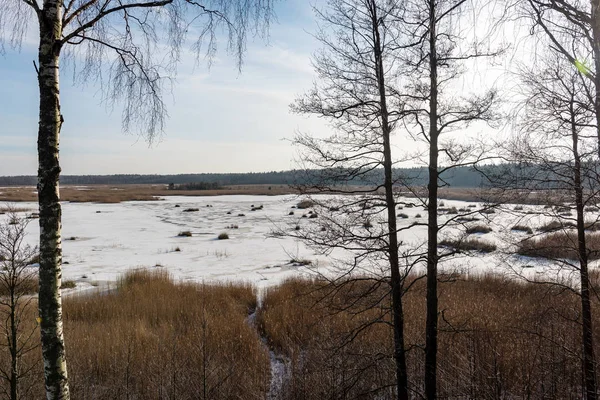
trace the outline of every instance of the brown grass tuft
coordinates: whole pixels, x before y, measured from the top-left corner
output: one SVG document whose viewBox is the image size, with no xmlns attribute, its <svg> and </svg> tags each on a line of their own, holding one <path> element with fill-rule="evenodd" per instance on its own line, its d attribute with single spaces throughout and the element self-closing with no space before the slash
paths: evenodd
<svg viewBox="0 0 600 400">
<path fill-rule="evenodd" d="M 517 249 L 517 253 L 521 255 L 533 257 L 540 257 L 552 259 L 565 259 L 578 260 L 578 239 L 577 232 L 573 231 L 566 232 L 561 231 L 552 233 L 536 238 L 530 238 L 520 242 Z M 588 250 L 589 260 L 593 260 L 600 259 L 600 232 L 594 232 L 592 233 L 586 233 L 586 246 Z"/>
<path fill-rule="evenodd" d="M 476 251 L 484 253 L 492 252 L 496 250 L 496 245 L 492 243 L 486 241 L 469 238 L 465 239 L 460 239 L 456 240 L 452 239 L 444 239 L 439 242 L 439 246 L 448 247 L 453 249 L 457 251 Z"/>
<path fill-rule="evenodd" d="M 488 226 L 480 224 L 479 224 L 467 227 L 466 232 L 467 234 L 471 234 L 480 233 L 485 234 L 491 232 L 492 232 L 492 228 Z"/>
</svg>

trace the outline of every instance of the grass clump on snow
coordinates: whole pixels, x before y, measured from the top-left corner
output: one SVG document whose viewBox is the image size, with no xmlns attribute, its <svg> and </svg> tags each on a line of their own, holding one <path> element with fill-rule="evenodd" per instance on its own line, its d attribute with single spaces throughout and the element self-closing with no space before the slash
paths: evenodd
<svg viewBox="0 0 600 400">
<path fill-rule="evenodd" d="M 528 234 L 532 234 L 533 232 L 533 231 L 530 227 L 525 225 L 521 225 L 517 224 L 512 227 L 511 230 L 516 231 L 524 232 Z"/>
<path fill-rule="evenodd" d="M 61 282 L 61 289 L 72 289 L 76 287 L 77 285 L 77 283 L 73 280 L 66 280 Z"/>
<path fill-rule="evenodd" d="M 469 238 L 465 239 L 444 239 L 439 242 L 439 246 L 451 248 L 457 251 L 475 251 L 484 253 L 488 253 L 492 252 L 496 250 L 496 245 L 492 243 L 486 241 Z"/>
<path fill-rule="evenodd" d="M 192 236 L 192 232 L 190 231 L 183 231 L 179 232 L 177 236 L 180 237 L 190 237 Z"/>
<path fill-rule="evenodd" d="M 467 234 L 471 234 L 480 233 L 485 234 L 491 232 L 492 232 L 492 228 L 488 226 L 480 224 L 479 224 L 467 227 L 466 232 Z"/>
<path fill-rule="evenodd" d="M 573 222 L 567 221 L 553 220 L 537 228 L 538 231 L 545 233 L 552 232 L 564 229 L 574 228 L 575 224 Z"/>
<path fill-rule="evenodd" d="M 227 233 L 223 232 L 224 233 L 220 233 L 217 238 L 219 240 L 225 240 L 229 239 L 229 235 Z"/>
<path fill-rule="evenodd" d="M 577 232 L 573 231 L 566 232 L 562 231 L 558 232 L 550 233 L 540 237 L 527 239 L 520 242 L 516 251 L 520 255 L 532 257 L 539 257 L 551 259 L 563 259 L 578 260 L 578 239 Z M 586 233 L 586 245 L 590 260 L 600 259 L 600 232 Z"/>
</svg>

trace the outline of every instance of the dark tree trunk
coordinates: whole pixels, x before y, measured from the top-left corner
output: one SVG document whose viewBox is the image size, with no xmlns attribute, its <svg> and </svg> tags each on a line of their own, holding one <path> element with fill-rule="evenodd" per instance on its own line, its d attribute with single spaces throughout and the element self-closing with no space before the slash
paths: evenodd
<svg viewBox="0 0 600 400">
<path fill-rule="evenodd" d="M 438 137 L 439 133 L 437 122 L 438 93 L 436 41 L 436 12 L 434 0 L 429 0 L 429 47 L 430 81 L 429 116 L 429 161 L 428 170 L 429 174 L 428 185 L 428 229 L 427 254 L 426 329 L 425 358 L 425 396 L 427 400 L 437 399 L 437 338 L 438 310 L 437 277 L 438 256 L 437 249 L 438 222 L 437 217 L 438 189 Z"/>
<path fill-rule="evenodd" d="M 392 308 L 394 339 L 394 357 L 396 365 L 396 376 L 397 396 L 398 400 L 408 400 L 408 384 L 404 338 L 404 320 L 402 299 L 403 279 L 400 273 L 397 225 L 395 210 L 396 206 L 393 190 L 392 161 L 390 139 L 391 129 L 388 112 L 381 44 L 379 29 L 379 19 L 377 15 L 377 8 L 375 2 L 370 2 L 372 19 L 374 46 L 374 51 L 381 117 L 384 160 L 384 182 L 388 222 L 388 254 L 391 272 Z"/>
<path fill-rule="evenodd" d="M 40 96 L 38 143 L 38 189 L 40 236 L 39 301 L 40 325 L 46 394 L 47 399 L 69 399 L 69 393 L 63 333 L 61 295 L 60 296 L 62 254 L 61 243 L 61 211 L 59 191 L 59 137 L 62 121 L 59 98 L 59 68 L 60 42 L 62 26 L 61 0 L 45 0 L 43 9 L 40 13 L 40 44 L 38 57 L 39 65 L 38 77 Z"/>
<path fill-rule="evenodd" d="M 594 59 L 594 63 L 595 73 L 593 77 L 595 89 L 595 96 L 594 100 L 596 124 L 598 143 L 598 153 L 600 157 L 600 0 L 591 0 L 591 13 L 592 35 L 592 48 Z"/>
<path fill-rule="evenodd" d="M 589 259 L 586 246 L 584 219 L 583 187 L 581 177 L 581 162 L 578 149 L 578 133 L 575 118 L 576 114 L 573 108 L 573 100 L 570 105 L 571 117 L 571 127 L 573 148 L 574 164 L 574 175 L 575 199 L 577 219 L 578 251 L 580 266 L 581 298 L 582 318 L 583 358 L 583 366 L 585 386 L 586 400 L 597 400 L 595 361 L 593 343 L 593 338 L 591 308 L 588 269 L 588 263 Z"/>
<path fill-rule="evenodd" d="M 11 359 L 10 393 L 10 400 L 19 400 L 18 388 L 19 372 L 19 355 L 18 336 L 19 338 L 17 315 L 17 301 L 15 297 L 15 286 L 10 284 L 10 301 L 9 305 L 10 309 L 10 330 L 11 328 L 9 344 Z M 14 265 L 14 260 L 12 260 L 12 261 Z"/>
</svg>

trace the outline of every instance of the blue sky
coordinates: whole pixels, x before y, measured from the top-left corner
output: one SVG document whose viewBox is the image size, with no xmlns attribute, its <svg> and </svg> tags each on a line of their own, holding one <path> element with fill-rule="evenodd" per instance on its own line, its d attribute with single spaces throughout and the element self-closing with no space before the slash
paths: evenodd
<svg viewBox="0 0 600 400">
<path fill-rule="evenodd" d="M 195 67 L 191 54 L 184 58 L 171 93 L 166 95 L 169 116 L 163 137 L 151 146 L 142 138 L 121 132 L 121 109 L 108 110 L 102 103 L 98 86 L 74 86 L 70 71 L 64 69 L 61 74 L 61 104 L 65 121 L 61 137 L 61 161 L 64 174 L 166 173 L 221 172 L 251 172 L 289 169 L 295 166 L 293 159 L 294 150 L 288 140 L 299 130 L 320 134 L 327 133 L 327 127 L 322 120 L 289 114 L 288 105 L 312 85 L 314 77 L 310 63 L 310 55 L 318 46 L 310 34 L 316 27 L 310 3 L 305 0 L 285 0 L 276 4 L 277 23 L 272 24 L 268 43 L 260 38 L 249 42 L 242 72 L 238 72 L 234 59 L 223 52 L 218 54 L 210 70 L 203 61 Z M 25 42 L 20 52 L 9 50 L 0 57 L 0 175 L 35 175 L 37 170 L 36 142 L 38 106 L 37 83 L 32 61 L 36 59 L 35 30 Z"/>
</svg>

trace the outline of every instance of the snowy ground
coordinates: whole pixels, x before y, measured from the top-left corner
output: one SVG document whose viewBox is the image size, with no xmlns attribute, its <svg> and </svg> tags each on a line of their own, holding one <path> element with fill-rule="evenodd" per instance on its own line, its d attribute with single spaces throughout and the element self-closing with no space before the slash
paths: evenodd
<svg viewBox="0 0 600 400">
<path fill-rule="evenodd" d="M 160 201 L 128 202 L 117 204 L 63 203 L 63 280 L 76 280 L 80 290 L 113 282 L 128 269 L 142 267 L 167 269 L 176 279 L 203 282 L 219 280 L 247 281 L 262 287 L 273 285 L 288 277 L 309 272 L 310 268 L 292 263 L 291 259 L 309 259 L 322 270 L 331 269 L 335 263 L 334 258 L 318 254 L 292 238 L 270 237 L 269 233 L 282 224 L 311 224 L 317 221 L 301 217 L 299 210 L 292 216 L 288 215 L 291 209 L 300 199 L 296 196 L 247 196 L 179 197 L 173 196 Z M 552 217 L 510 212 L 515 206 L 507 206 L 505 211 L 490 215 L 474 214 L 480 221 L 493 227 L 493 233 L 472 235 L 498 244 L 501 250 L 487 255 L 457 256 L 445 262 L 444 268 L 457 269 L 464 273 L 524 273 L 531 278 L 548 270 L 549 263 L 512 255 L 511 244 L 524 234 L 509 230 L 516 223 L 527 224 L 533 228 L 552 219 Z M 425 243 L 426 229 L 423 225 L 402 233 L 404 248 Z M 421 206 L 401 210 L 410 217 L 398 220 L 401 226 L 414 222 L 416 214 L 422 214 L 421 222 L 425 222 L 426 213 Z M 28 227 L 28 242 L 34 245 L 38 239 L 38 223 L 33 219 Z M 444 201 L 444 207 L 468 208 L 471 203 L 456 201 Z M 464 224 L 446 230 L 443 235 L 458 236 L 464 231 Z M 15 207 L 32 209 L 28 214 L 37 210 L 36 203 L 15 203 Z M 230 238 L 226 240 L 217 240 L 217 235 L 226 231 Z M 178 232 L 191 231 L 192 237 L 179 237 Z M 524 206 L 524 211 L 542 209 L 535 206 Z M 469 213 L 480 209 L 481 204 L 470 208 Z M 199 208 L 194 212 L 184 212 L 189 208 Z M 261 210 L 251 211 L 252 207 L 262 206 Z M 440 216 L 442 221 L 453 216 Z M 343 253 L 337 253 L 336 257 L 344 257 Z"/>
</svg>

